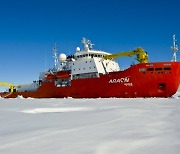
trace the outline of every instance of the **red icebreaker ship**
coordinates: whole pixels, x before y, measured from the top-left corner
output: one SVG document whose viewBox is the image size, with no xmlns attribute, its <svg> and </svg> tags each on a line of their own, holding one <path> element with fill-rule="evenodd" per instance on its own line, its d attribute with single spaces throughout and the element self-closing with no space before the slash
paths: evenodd
<svg viewBox="0 0 180 154">
<path fill-rule="evenodd" d="M 82 40 L 83 46 L 84 44 L 84 48 L 82 51 L 78 46 L 76 49 L 76 53 L 73 55 L 67 56 L 67 58 L 65 54 L 60 54 L 58 59 L 56 45 L 54 45 L 53 51 L 55 63 L 54 68 L 49 70 L 45 72 L 40 73 L 39 80 L 34 82 L 30 84 L 22 85 L 15 86 L 6 82 L 1 82 L 0 84 L 3 86 L 8 86 L 10 87 L 9 91 L 3 92 L 0 95 L 5 98 L 16 98 L 19 94 L 25 98 L 29 97 L 36 98 L 61 98 L 65 97 L 82 98 L 100 98 L 116 97 L 120 98 L 151 97 L 170 97 L 175 94 L 179 86 L 180 82 L 180 62 L 176 62 L 176 53 L 178 49 L 176 43 L 175 34 L 173 37 L 174 43 L 172 48 L 174 52 L 173 58 L 171 62 L 148 62 L 148 55 L 142 48 L 138 48 L 132 51 L 125 52 L 121 52 L 116 54 L 112 54 L 102 51 L 92 49 L 93 44 L 88 40 L 84 38 Z M 116 58 L 124 56 L 128 56 L 136 59 L 140 63 L 132 65 L 126 70 L 121 70 L 117 62 L 116 63 Z"/>
</svg>

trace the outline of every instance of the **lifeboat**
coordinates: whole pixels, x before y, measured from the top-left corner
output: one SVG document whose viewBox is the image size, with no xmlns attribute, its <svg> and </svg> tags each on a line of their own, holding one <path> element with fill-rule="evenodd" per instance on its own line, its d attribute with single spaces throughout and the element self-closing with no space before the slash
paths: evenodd
<svg viewBox="0 0 180 154">
<path fill-rule="evenodd" d="M 45 75 L 45 79 L 48 80 L 54 80 L 56 78 L 55 75 L 49 72 L 48 71 Z"/>
<path fill-rule="evenodd" d="M 63 78 L 69 78 L 70 76 L 70 72 L 68 71 L 59 71 L 61 72 L 57 72 L 56 78 L 60 79 Z"/>
</svg>

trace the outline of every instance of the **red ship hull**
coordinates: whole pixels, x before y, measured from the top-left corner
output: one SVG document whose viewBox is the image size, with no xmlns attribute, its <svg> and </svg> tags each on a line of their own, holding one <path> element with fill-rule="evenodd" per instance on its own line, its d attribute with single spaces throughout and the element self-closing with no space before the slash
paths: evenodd
<svg viewBox="0 0 180 154">
<path fill-rule="evenodd" d="M 21 94 L 25 98 L 29 97 L 36 98 L 61 98 L 65 97 L 82 98 L 99 98 L 97 97 L 106 98 L 111 97 L 124 98 L 147 97 L 170 97 L 175 94 L 180 84 L 180 62 L 160 62 L 156 63 L 138 64 L 132 66 L 126 70 L 122 71 L 115 72 L 103 75 L 97 78 L 89 78 L 83 79 L 71 80 L 70 85 L 66 86 L 60 87 L 55 86 L 55 81 L 42 82 L 41 86 L 35 91 L 29 92 L 14 92 L 7 95 L 7 93 L 1 94 L 2 96 L 6 94 L 6 98 L 14 98 Z"/>
</svg>

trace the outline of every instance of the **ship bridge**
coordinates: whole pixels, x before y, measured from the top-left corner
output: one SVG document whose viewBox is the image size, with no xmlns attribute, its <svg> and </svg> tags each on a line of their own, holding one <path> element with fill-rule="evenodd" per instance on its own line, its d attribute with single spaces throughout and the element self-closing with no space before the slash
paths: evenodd
<svg viewBox="0 0 180 154">
<path fill-rule="evenodd" d="M 89 50 L 87 51 L 76 51 L 75 55 L 73 56 L 75 56 L 75 60 L 77 60 L 83 58 L 94 58 L 92 57 L 104 58 L 104 56 L 109 55 L 111 54 L 106 52 L 95 50 Z"/>
<path fill-rule="evenodd" d="M 76 54 L 75 52 L 74 57 L 75 61 L 72 62 L 72 76 L 75 78 L 79 78 L 79 76 L 85 76 L 94 77 L 98 77 L 100 73 L 101 74 L 106 74 L 110 72 L 115 72 L 120 70 L 118 63 L 113 59 L 105 59 L 104 57 L 108 55 L 110 55 L 110 53 L 93 49 L 93 45 L 90 40 L 86 40 L 84 37 L 82 40 L 83 46 L 84 44 L 84 49 L 82 50 L 81 51 L 79 47 L 76 48 Z"/>
<path fill-rule="evenodd" d="M 93 47 L 94 43 L 93 45 L 90 40 L 86 40 L 84 37 L 82 40 L 83 46 L 84 44 L 84 49 L 81 51 L 79 47 L 76 48 L 76 51 L 75 56 L 74 54 L 76 60 L 87 57 L 90 58 L 96 57 L 101 58 L 105 57 L 104 56 L 110 55 L 112 54 L 102 51 L 98 50 L 94 50 Z"/>
</svg>

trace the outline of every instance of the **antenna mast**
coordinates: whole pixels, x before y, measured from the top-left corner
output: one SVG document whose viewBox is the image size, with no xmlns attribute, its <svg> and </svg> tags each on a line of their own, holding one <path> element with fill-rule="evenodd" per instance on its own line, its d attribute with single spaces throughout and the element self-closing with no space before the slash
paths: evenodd
<svg viewBox="0 0 180 154">
<path fill-rule="evenodd" d="M 84 49 L 85 51 L 92 50 L 94 44 L 91 43 L 91 41 L 86 39 L 87 38 L 82 38 L 82 41 L 81 41 L 83 44 L 84 45 Z"/>
<path fill-rule="evenodd" d="M 173 52 L 174 52 L 173 57 L 171 61 L 174 62 L 178 61 L 177 60 L 177 58 L 176 54 L 178 50 L 178 47 L 176 43 L 177 42 L 175 34 L 173 36 L 173 46 L 171 48 Z"/>
<path fill-rule="evenodd" d="M 54 69 L 57 70 L 58 60 L 57 51 L 56 42 L 55 42 L 53 47 L 53 51 L 54 63 Z"/>
</svg>

